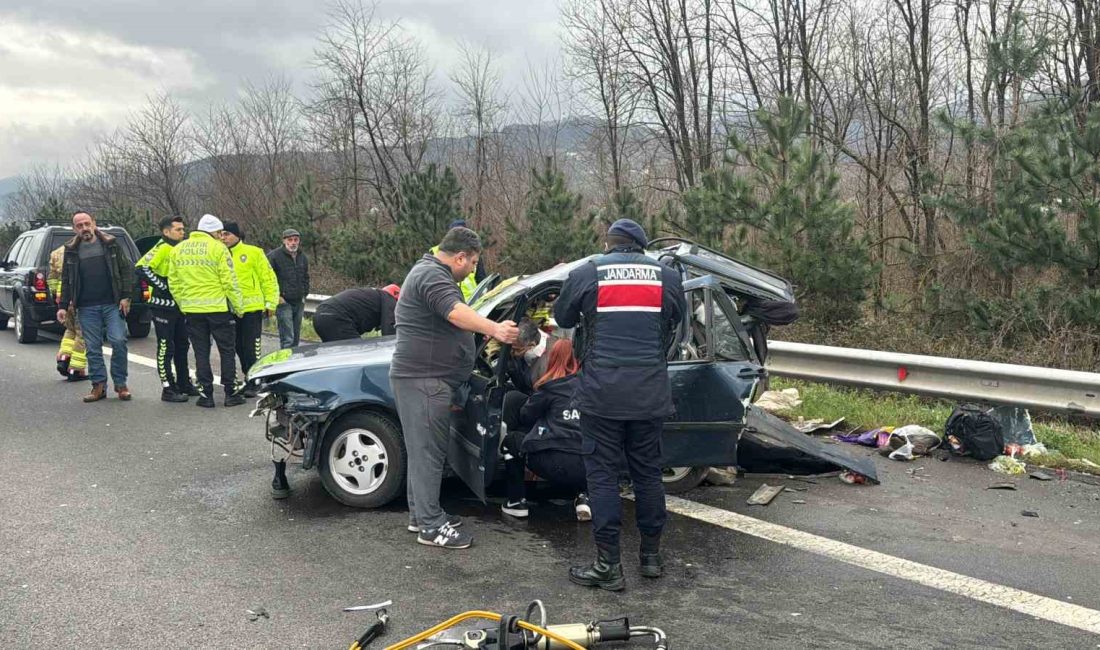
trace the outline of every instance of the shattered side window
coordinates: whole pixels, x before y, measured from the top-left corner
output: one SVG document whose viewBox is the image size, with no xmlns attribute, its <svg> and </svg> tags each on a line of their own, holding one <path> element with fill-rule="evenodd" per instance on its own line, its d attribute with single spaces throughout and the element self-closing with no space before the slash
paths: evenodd
<svg viewBox="0 0 1100 650">
<path fill-rule="evenodd" d="M 720 360 L 745 361 L 752 359 L 745 347 L 727 313 L 719 304 L 715 304 L 713 317 L 715 357 Z M 736 312 L 733 317 L 737 317 Z"/>
</svg>

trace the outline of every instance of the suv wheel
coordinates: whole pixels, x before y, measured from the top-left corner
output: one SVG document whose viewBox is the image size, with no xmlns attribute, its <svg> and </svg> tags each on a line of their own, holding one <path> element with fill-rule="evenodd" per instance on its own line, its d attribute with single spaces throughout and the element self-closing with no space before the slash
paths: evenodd
<svg viewBox="0 0 1100 650">
<path fill-rule="evenodd" d="M 323 485 L 332 497 L 345 505 L 361 508 L 375 508 L 385 505 L 405 492 L 406 455 L 400 428 L 392 419 L 379 414 L 367 412 L 354 412 L 342 417 L 328 428 L 320 452 L 319 471 Z"/>
<path fill-rule="evenodd" d="M 36 325 L 30 319 L 21 301 L 16 299 L 14 316 L 15 324 L 15 331 L 18 342 L 24 344 L 28 344 L 36 342 L 38 337 L 38 331 Z"/>
</svg>

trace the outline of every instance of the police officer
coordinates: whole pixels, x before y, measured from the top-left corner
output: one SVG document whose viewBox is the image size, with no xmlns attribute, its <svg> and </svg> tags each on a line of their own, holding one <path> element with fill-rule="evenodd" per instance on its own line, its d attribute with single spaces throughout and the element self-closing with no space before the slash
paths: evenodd
<svg viewBox="0 0 1100 650">
<path fill-rule="evenodd" d="M 605 242 L 605 254 L 571 272 L 553 309 L 558 326 L 568 328 L 582 325 L 586 343 L 581 353 L 581 369 L 573 405 L 580 411 L 582 440 L 597 556 L 593 564 L 573 567 L 569 579 L 577 584 L 617 591 L 625 587 L 619 544 L 622 510 L 618 481 L 624 458 L 632 479 L 636 502 L 637 525 L 641 534 L 640 571 L 644 577 L 658 578 L 663 570 L 659 543 L 666 516 L 660 460 L 663 420 L 674 412 L 665 358 L 670 334 L 686 309 L 680 275 L 644 254 L 647 238 L 642 226 L 629 219 L 619 219 L 610 226 Z"/>
<path fill-rule="evenodd" d="M 213 389 L 213 372 L 210 360 L 211 338 L 217 346 L 221 365 L 221 380 L 225 390 L 225 406 L 236 406 L 245 402 L 242 392 L 243 386 L 236 382 L 235 362 L 236 332 L 234 317 L 243 314 L 243 301 L 229 251 L 219 239 L 224 224 L 216 216 L 207 214 L 200 219 L 196 231 L 191 233 L 189 238 L 173 248 L 169 260 L 169 284 L 172 294 L 180 309 L 186 315 L 190 341 L 195 354 L 197 377 L 201 393 L 195 405 L 206 408 L 214 408 Z"/>
<path fill-rule="evenodd" d="M 261 248 L 244 243 L 242 232 L 237 222 L 224 222 L 221 240 L 230 251 L 243 299 L 243 315 L 236 319 L 236 350 L 241 366 L 242 376 L 247 376 L 248 372 L 256 362 L 261 350 L 261 340 L 264 316 L 271 317 L 278 305 L 279 287 L 276 275 L 265 253 Z M 244 397 L 256 397 L 255 388 L 245 387 Z"/>
<path fill-rule="evenodd" d="M 157 367 L 162 386 L 161 400 L 168 402 L 187 402 L 190 396 L 199 396 L 199 391 L 191 383 L 188 366 L 188 355 L 189 345 L 186 321 L 171 294 L 167 278 L 170 255 L 173 249 L 185 236 L 183 217 L 169 216 L 162 219 L 159 225 L 163 237 L 136 263 L 137 273 L 151 288 L 150 306 L 157 339 Z"/>
</svg>

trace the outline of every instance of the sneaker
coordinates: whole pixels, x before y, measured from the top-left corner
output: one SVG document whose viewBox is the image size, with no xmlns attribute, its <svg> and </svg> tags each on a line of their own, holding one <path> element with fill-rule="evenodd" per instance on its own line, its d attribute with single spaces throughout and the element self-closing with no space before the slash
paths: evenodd
<svg viewBox="0 0 1100 650">
<path fill-rule="evenodd" d="M 231 393 L 225 397 L 224 404 L 227 407 L 231 407 L 245 404 L 246 402 L 245 398 L 242 394 L 238 393 Z"/>
<path fill-rule="evenodd" d="M 173 387 L 163 387 L 160 400 L 166 402 L 179 403 L 186 402 L 189 400 L 188 396 L 178 393 Z"/>
<path fill-rule="evenodd" d="M 444 524 L 437 529 L 421 530 L 418 535 L 417 542 L 424 545 L 452 549 L 463 549 L 468 548 L 472 545 L 473 537 L 467 533 L 461 532 L 457 529 L 447 524 Z"/>
<path fill-rule="evenodd" d="M 464 523 L 461 516 L 455 515 L 447 514 L 447 520 L 446 524 L 453 528 L 459 527 Z M 407 527 L 408 532 L 419 533 L 421 528 L 416 524 L 410 522 Z"/>
<path fill-rule="evenodd" d="M 520 501 L 516 502 L 507 501 L 502 507 L 502 512 L 513 517 L 522 518 L 528 517 L 529 512 L 527 500 L 522 498 Z"/>
<path fill-rule="evenodd" d="M 201 396 L 200 390 L 192 382 L 188 381 L 182 383 L 178 383 L 176 387 L 176 392 L 192 397 L 197 397 Z"/>
<path fill-rule="evenodd" d="M 215 408 L 215 404 L 214 400 L 211 396 L 205 395 L 200 395 L 200 397 L 196 400 L 195 404 L 200 407 L 207 408 Z"/>
<path fill-rule="evenodd" d="M 577 520 L 583 522 L 591 521 L 592 517 L 592 513 L 588 498 L 586 494 L 580 493 L 576 498 L 574 502 L 575 511 Z"/>
<path fill-rule="evenodd" d="M 244 397 L 249 398 L 254 398 L 259 395 L 259 391 L 255 387 L 251 386 L 246 386 L 243 391 Z"/>
</svg>

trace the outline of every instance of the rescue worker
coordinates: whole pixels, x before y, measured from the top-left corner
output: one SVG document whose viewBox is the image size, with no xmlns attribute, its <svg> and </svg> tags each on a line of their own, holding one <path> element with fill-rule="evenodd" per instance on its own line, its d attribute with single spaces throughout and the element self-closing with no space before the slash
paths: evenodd
<svg viewBox="0 0 1100 650">
<path fill-rule="evenodd" d="M 640 573 L 645 577 L 658 578 L 663 570 L 659 541 L 667 517 L 660 462 L 663 420 L 674 412 L 666 363 L 668 338 L 686 310 L 680 275 L 643 254 L 648 241 L 643 228 L 631 219 L 619 219 L 610 226 L 605 241 L 605 254 L 571 272 L 553 309 L 557 325 L 568 329 L 582 324 L 586 343 L 580 357 L 581 369 L 573 406 L 581 413 L 582 452 L 585 463 L 597 556 L 592 564 L 572 567 L 569 577 L 576 584 L 616 591 L 625 587 L 619 544 L 622 512 L 618 478 L 624 457 L 634 485 L 637 524 L 641 534 Z"/>
<path fill-rule="evenodd" d="M 464 300 L 468 303 L 480 282 L 484 279 L 486 275 L 483 264 L 483 261 L 479 258 L 475 269 L 466 276 L 459 280 L 458 284 L 463 296 Z M 448 230 L 460 227 L 467 228 L 465 219 L 459 219 L 454 221 L 449 225 Z M 439 244 L 430 248 L 430 255 L 436 255 L 439 251 Z"/>
<path fill-rule="evenodd" d="M 186 320 L 172 296 L 168 282 L 169 262 L 173 248 L 185 238 L 185 229 L 183 218 L 179 216 L 169 216 L 162 219 L 159 224 L 162 237 L 136 264 L 138 275 L 147 282 L 151 289 L 149 304 L 157 340 L 157 368 L 162 387 L 161 401 L 177 403 L 188 401 L 190 396 L 199 396 L 199 391 L 191 382 L 188 364 L 189 341 Z"/>
<path fill-rule="evenodd" d="M 314 328 L 322 342 L 357 339 L 367 332 L 379 329 L 384 337 L 395 334 L 395 310 L 400 291 L 397 285 L 391 284 L 381 288 L 356 288 L 345 290 L 323 301 L 317 308 L 313 320 Z"/>
<path fill-rule="evenodd" d="M 58 372 L 70 382 L 80 381 L 89 378 L 86 371 L 87 365 L 86 349 L 80 328 L 74 313 L 70 310 L 66 315 L 66 319 L 62 324 L 65 330 L 56 359 Z M 49 288 L 54 295 L 55 301 L 59 304 L 62 292 L 62 270 L 65 246 L 63 245 L 52 251 L 49 260 L 49 272 L 47 282 Z"/>
<path fill-rule="evenodd" d="M 261 340 L 264 316 L 270 318 L 278 305 L 279 287 L 276 275 L 265 253 L 261 248 L 244 243 L 241 230 L 237 222 L 225 222 L 221 240 L 230 251 L 243 300 L 243 315 L 236 319 L 236 347 L 243 377 L 247 377 L 247 373 L 256 362 L 261 352 Z M 244 397 L 255 397 L 257 393 L 254 388 L 245 387 Z"/>
<path fill-rule="evenodd" d="M 196 231 L 191 233 L 188 239 L 174 247 L 169 258 L 169 284 L 174 298 L 181 312 L 186 315 L 189 337 L 195 354 L 200 396 L 195 405 L 206 408 L 214 408 L 213 389 L 214 378 L 210 361 L 211 337 L 218 348 L 221 370 L 221 380 L 225 393 L 225 406 L 230 407 L 246 402 L 241 392 L 244 387 L 236 383 L 235 363 L 236 330 L 234 317 L 243 314 L 243 301 L 229 251 L 219 239 L 224 224 L 215 215 L 206 214 L 200 219 Z"/>
</svg>

